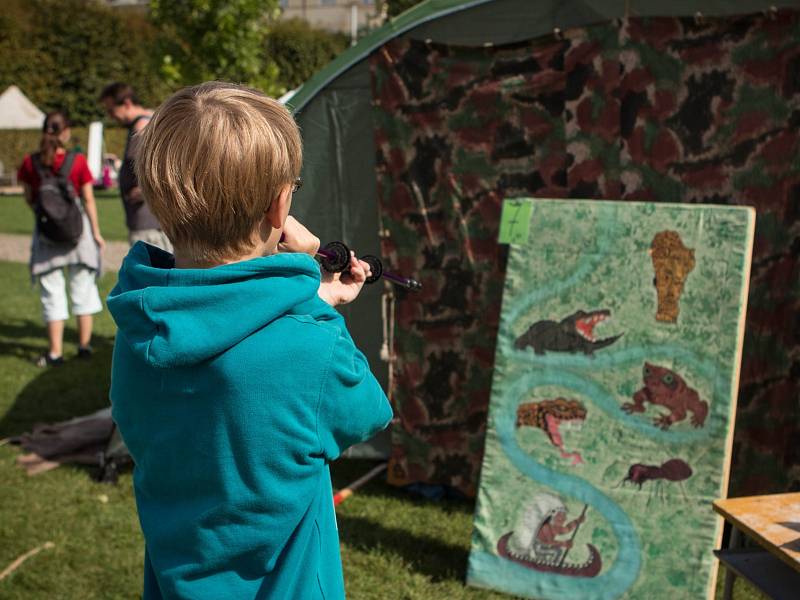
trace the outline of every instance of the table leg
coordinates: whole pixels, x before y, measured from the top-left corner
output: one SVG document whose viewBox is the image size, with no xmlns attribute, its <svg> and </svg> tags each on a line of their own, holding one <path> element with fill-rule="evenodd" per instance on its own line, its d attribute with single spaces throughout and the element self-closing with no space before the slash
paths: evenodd
<svg viewBox="0 0 800 600">
<path fill-rule="evenodd" d="M 735 572 L 729 567 L 727 567 L 722 600 L 731 600 L 735 576 Z M 735 527 L 731 525 L 731 534 L 728 549 L 734 549 L 740 547 L 741 543 L 741 532 Z"/>
</svg>

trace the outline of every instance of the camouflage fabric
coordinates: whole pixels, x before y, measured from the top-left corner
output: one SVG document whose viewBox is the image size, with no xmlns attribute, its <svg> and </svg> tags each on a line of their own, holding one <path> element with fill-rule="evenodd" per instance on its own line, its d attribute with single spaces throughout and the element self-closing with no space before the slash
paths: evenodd
<svg viewBox="0 0 800 600">
<path fill-rule="evenodd" d="M 421 482 L 451 485 L 469 495 L 475 495 L 482 454 L 507 251 L 496 243 L 503 196 L 529 196 L 546 186 L 548 195 L 564 196 L 566 154 L 557 134 L 560 123 L 553 117 L 547 98 L 538 98 L 539 89 L 551 87 L 551 81 L 536 76 L 549 62 L 559 60 L 565 45 L 560 41 L 549 41 L 536 47 L 539 58 L 531 58 L 531 45 L 506 49 L 456 49 L 414 42 L 392 42 L 374 57 L 377 163 L 381 222 L 391 235 L 383 240 L 382 252 L 400 272 L 414 273 L 424 286 L 421 294 L 399 293 L 396 316 L 394 389 L 390 391 L 400 423 L 394 427 L 389 479 L 398 484 Z M 530 156 L 539 155 L 547 171 L 530 172 Z"/>
<path fill-rule="evenodd" d="M 616 21 L 504 47 L 466 48 L 395 39 L 371 56 L 380 213 L 385 232 L 382 251 L 396 270 L 416 274 L 425 285 L 422 295 L 399 294 L 396 316 L 395 377 L 391 394 L 400 422 L 394 429 L 390 481 L 399 484 L 421 482 L 451 485 L 470 495 L 476 490 L 490 389 L 506 252 L 496 244 L 500 202 L 505 197 L 624 199 L 756 206 L 758 216 L 732 470 L 731 494 L 777 492 L 800 487 L 800 250 L 800 18 L 794 10 L 729 18 L 656 18 Z"/>
</svg>

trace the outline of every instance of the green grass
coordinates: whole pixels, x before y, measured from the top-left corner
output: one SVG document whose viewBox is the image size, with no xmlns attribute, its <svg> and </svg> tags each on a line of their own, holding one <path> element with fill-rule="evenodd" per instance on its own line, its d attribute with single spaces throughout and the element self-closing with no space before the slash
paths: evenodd
<svg viewBox="0 0 800 600">
<path fill-rule="evenodd" d="M 101 231 L 106 240 L 112 240 L 127 241 L 128 237 L 124 213 L 118 191 L 114 190 L 95 191 Z M 33 227 L 33 219 L 31 211 L 26 204 L 22 195 L 11 195 L 7 196 L 0 196 L 0 233 L 8 233 L 30 235 Z"/>
<path fill-rule="evenodd" d="M 0 582 L 0 597 L 4 600 L 46 600 L 133 599 L 141 595 L 143 543 L 136 515 L 130 472 L 123 473 L 117 487 L 95 483 L 85 468 L 66 466 L 29 479 L 14 463 L 19 450 L 4 445 L 0 450 L 0 570 L 27 551 L 49 540 L 56 546 L 29 559 L 13 575 Z M 378 480 L 369 484 L 337 509 L 348 598 L 356 599 L 500 599 L 508 596 L 463 586 L 471 531 L 473 503 L 450 501 L 436 503 L 418 501 Z M 46 348 L 37 293 L 30 287 L 26 266 L 0 262 L 0 283 L 4 292 L 0 310 L 0 438 L 30 430 L 34 423 L 55 421 L 90 412 L 106 406 L 114 326 L 106 311 L 96 318 L 95 356 L 90 363 L 74 360 L 76 340 L 74 327 L 68 328 L 65 346 L 66 365 L 58 369 L 38 370 L 31 361 Z M 367 471 L 370 465 L 363 461 L 341 461 L 333 467 L 334 485 L 339 488 Z M 738 600 L 755 600 L 761 596 L 739 579 L 733 596 Z M 101 292 L 106 295 L 115 281 L 110 273 L 101 279 Z"/>
</svg>

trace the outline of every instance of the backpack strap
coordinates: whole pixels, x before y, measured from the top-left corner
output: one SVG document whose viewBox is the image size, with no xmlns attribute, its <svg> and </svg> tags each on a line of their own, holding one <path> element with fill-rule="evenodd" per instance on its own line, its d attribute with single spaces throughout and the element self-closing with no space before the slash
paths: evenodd
<svg viewBox="0 0 800 600">
<path fill-rule="evenodd" d="M 59 170 L 59 176 L 65 178 L 63 179 L 68 179 L 70 173 L 76 157 L 77 152 L 70 151 L 66 155 L 62 164 Z"/>
<path fill-rule="evenodd" d="M 67 180 L 74 164 L 77 152 L 72 151 L 67 153 L 57 175 Z M 41 153 L 38 152 L 31 155 L 31 161 L 35 169 L 41 180 L 49 176 L 48 170 L 42 162 L 41 159 Z"/>
<path fill-rule="evenodd" d="M 47 172 L 41 160 L 41 152 L 37 152 L 31 155 L 32 164 L 37 174 L 38 174 L 41 180 L 47 177 Z"/>
<path fill-rule="evenodd" d="M 137 123 L 142 120 L 150 121 L 152 119 L 152 115 L 140 115 L 134 119 L 129 126 L 129 130 L 134 130 Z"/>
<path fill-rule="evenodd" d="M 123 156 L 124 158 L 128 156 L 128 149 L 130 145 L 132 139 L 136 132 L 135 129 L 136 124 L 142 120 L 149 121 L 152 119 L 152 115 L 140 115 L 133 120 L 128 126 L 128 132 L 126 140 L 126 144 Z"/>
</svg>

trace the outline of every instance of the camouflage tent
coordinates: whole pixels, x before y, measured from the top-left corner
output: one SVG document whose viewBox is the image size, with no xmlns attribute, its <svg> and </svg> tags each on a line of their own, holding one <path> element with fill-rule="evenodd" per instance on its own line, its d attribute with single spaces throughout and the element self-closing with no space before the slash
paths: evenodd
<svg viewBox="0 0 800 600">
<path fill-rule="evenodd" d="M 399 484 L 418 482 L 449 485 L 471 496 L 477 487 L 506 255 L 496 243 L 500 201 L 504 197 L 619 199 L 754 205 L 759 211 L 731 481 L 732 494 L 774 492 L 800 488 L 800 319 L 800 31 L 799 2 L 627 1 L 428 0 L 376 31 L 313 77 L 289 101 L 302 128 L 306 152 L 304 184 L 292 210 L 325 240 L 343 240 L 361 253 L 381 254 L 394 269 L 420 277 L 425 287 L 421 295 L 374 286 L 345 313 L 354 335 L 388 389 L 398 417 L 392 432 L 390 480 Z M 392 354 L 391 371 L 380 357 Z"/>
</svg>

